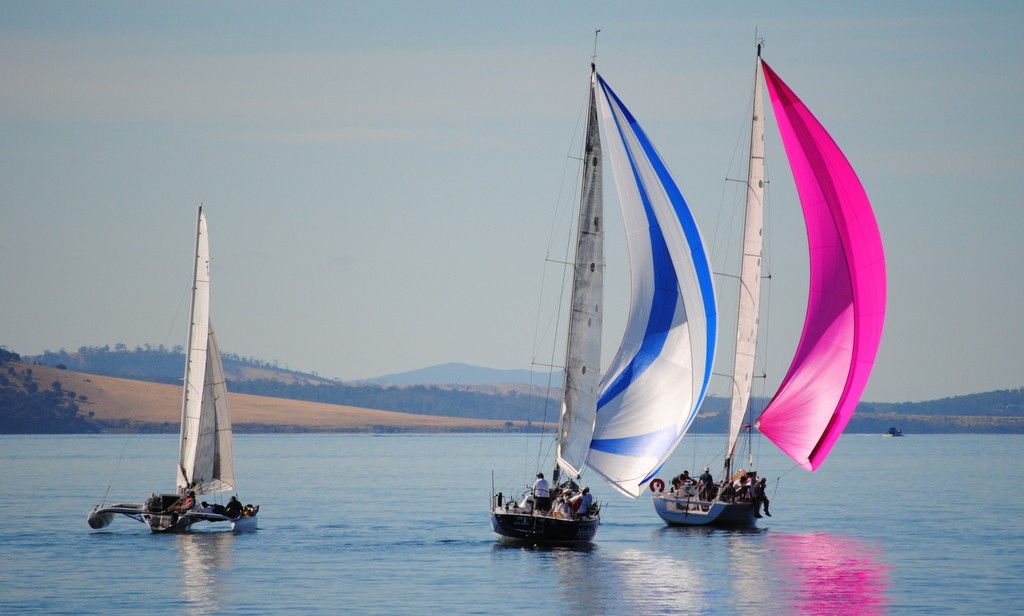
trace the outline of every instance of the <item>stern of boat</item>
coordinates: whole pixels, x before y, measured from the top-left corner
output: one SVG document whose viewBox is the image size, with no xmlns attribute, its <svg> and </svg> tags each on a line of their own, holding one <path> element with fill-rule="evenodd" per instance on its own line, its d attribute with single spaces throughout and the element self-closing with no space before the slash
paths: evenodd
<svg viewBox="0 0 1024 616">
<path fill-rule="evenodd" d="M 569 544 L 590 542 L 596 534 L 601 520 L 599 516 L 585 516 L 574 519 L 561 519 L 503 507 L 494 507 L 490 513 L 492 528 L 502 541 L 544 544 Z"/>
<path fill-rule="evenodd" d="M 257 515 L 253 515 L 249 516 L 243 516 L 232 521 L 232 530 L 235 532 L 254 532 L 258 529 Z"/>
<path fill-rule="evenodd" d="M 747 527 L 754 526 L 756 522 L 752 503 L 729 503 L 718 501 L 710 502 L 684 497 L 676 497 L 667 492 L 652 495 L 654 507 L 659 516 L 670 526 L 724 526 Z"/>
</svg>

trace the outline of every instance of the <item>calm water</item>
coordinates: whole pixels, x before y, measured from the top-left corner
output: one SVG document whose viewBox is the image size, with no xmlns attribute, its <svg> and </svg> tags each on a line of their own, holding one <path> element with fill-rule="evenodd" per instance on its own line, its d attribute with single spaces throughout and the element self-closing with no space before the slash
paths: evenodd
<svg viewBox="0 0 1024 616">
<path fill-rule="evenodd" d="M 595 478 L 589 483 L 604 503 L 604 523 L 590 549 L 539 549 L 501 546 L 491 533 L 486 514 L 493 475 L 507 494 L 507 478 L 533 472 L 538 437 L 483 435 L 241 435 L 235 441 L 241 499 L 262 505 L 259 532 L 248 535 L 204 531 L 178 536 L 151 535 L 144 525 L 122 517 L 104 531 L 90 530 L 84 518 L 111 484 L 109 500 L 135 500 L 171 486 L 178 438 L 164 435 L 104 436 L 2 436 L 0 446 L 0 613 L 213 613 L 496 614 L 527 613 L 615 614 L 722 613 L 761 614 L 1010 614 L 1024 611 L 1024 493 L 1014 480 L 991 480 L 994 473 L 1014 477 L 1024 436 L 844 436 L 823 468 L 814 474 L 795 469 L 778 454 L 763 454 L 758 468 L 770 479 L 782 477 L 770 493 L 774 518 L 765 518 L 756 532 L 669 529 L 660 522 L 646 496 L 636 501 L 616 496 Z M 693 452 L 719 449 L 719 439 L 696 437 L 668 463 L 671 474 L 698 466 Z"/>
</svg>

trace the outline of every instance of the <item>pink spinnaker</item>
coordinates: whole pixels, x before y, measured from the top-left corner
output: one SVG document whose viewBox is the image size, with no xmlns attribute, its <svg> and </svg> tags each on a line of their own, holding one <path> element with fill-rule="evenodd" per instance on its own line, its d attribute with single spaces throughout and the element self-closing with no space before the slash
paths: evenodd
<svg viewBox="0 0 1024 616">
<path fill-rule="evenodd" d="M 810 279 L 808 304 L 804 328 L 792 363 L 777 393 L 754 426 L 803 467 L 812 472 L 821 465 L 851 418 L 865 387 L 881 341 L 886 299 L 886 278 L 883 249 L 879 229 L 864 189 L 843 153 L 809 110 L 768 65 L 762 62 L 767 87 L 802 205 L 808 238 Z"/>
</svg>

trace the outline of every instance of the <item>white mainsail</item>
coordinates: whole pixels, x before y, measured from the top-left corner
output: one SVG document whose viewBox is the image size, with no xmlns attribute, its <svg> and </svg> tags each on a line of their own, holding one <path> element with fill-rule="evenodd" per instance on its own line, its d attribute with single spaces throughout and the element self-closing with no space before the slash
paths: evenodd
<svg viewBox="0 0 1024 616">
<path fill-rule="evenodd" d="M 730 421 L 725 461 L 727 473 L 743 425 L 751 394 L 758 334 L 762 270 L 764 189 L 764 141 L 765 123 L 760 82 L 760 66 L 755 67 L 755 75 L 747 181 L 742 253 L 740 273 L 735 354 L 732 382 Z"/>
<path fill-rule="evenodd" d="M 209 246 L 206 220 L 200 206 L 198 216 L 191 312 L 182 408 L 179 463 L 177 473 L 177 486 L 180 492 L 191 488 L 199 495 L 227 491 L 233 489 L 234 479 L 231 426 L 223 368 L 213 329 L 210 322 L 210 297 Z"/>
<path fill-rule="evenodd" d="M 599 391 L 603 301 L 604 251 L 602 169 L 602 153 L 594 87 L 597 72 L 592 72 L 586 142 L 584 152 L 583 174 L 573 281 L 572 302 L 569 324 L 565 374 L 556 454 L 559 467 L 572 477 L 579 476 L 587 459 L 595 424 Z"/>
</svg>

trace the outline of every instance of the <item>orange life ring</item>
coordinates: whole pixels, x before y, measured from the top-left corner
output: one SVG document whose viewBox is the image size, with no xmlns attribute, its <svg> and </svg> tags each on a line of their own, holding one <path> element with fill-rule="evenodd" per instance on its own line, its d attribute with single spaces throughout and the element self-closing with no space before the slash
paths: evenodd
<svg viewBox="0 0 1024 616">
<path fill-rule="evenodd" d="M 659 478 L 656 478 L 650 482 L 650 488 L 652 492 L 659 492 L 659 493 L 664 491 L 665 485 L 664 481 Z"/>
</svg>

